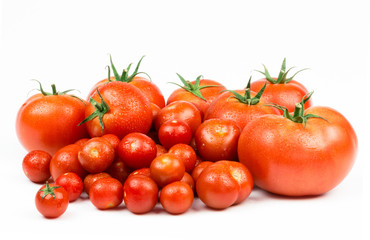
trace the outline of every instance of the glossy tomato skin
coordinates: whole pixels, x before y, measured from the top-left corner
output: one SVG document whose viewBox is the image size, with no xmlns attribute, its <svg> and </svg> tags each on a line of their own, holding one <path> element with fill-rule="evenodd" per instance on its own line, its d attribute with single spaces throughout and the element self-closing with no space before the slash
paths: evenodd
<svg viewBox="0 0 370 240">
<path fill-rule="evenodd" d="M 118 180 L 123 184 L 129 175 L 133 170 L 134 169 L 129 168 L 121 158 L 117 157 L 116 158 L 106 171 L 108 173 L 114 178 Z"/>
<path fill-rule="evenodd" d="M 112 134 L 106 134 L 102 136 L 102 138 L 109 142 L 112 146 L 115 152 L 117 151 L 118 143 L 119 145 L 120 140 L 116 135 Z"/>
<path fill-rule="evenodd" d="M 46 185 L 44 185 L 40 188 L 35 197 L 35 204 L 37 209 L 41 214 L 47 218 L 55 218 L 61 216 L 66 210 L 69 204 L 68 195 L 67 191 L 62 187 L 54 184 L 49 184 L 50 188 L 52 188 L 57 187 L 53 190 L 54 196 L 52 194 L 48 194 L 44 196 L 44 192 L 43 191 L 46 187 Z"/>
<path fill-rule="evenodd" d="M 181 180 L 183 178 L 185 171 L 185 167 L 183 162 L 179 158 L 172 154 L 168 153 L 166 153 L 155 158 L 152 162 L 150 166 L 150 171 L 152 179 L 153 178 L 160 188 L 172 182 Z"/>
<path fill-rule="evenodd" d="M 87 131 L 85 126 L 77 126 L 84 119 L 85 105 L 83 101 L 69 95 L 50 95 L 36 94 L 28 99 L 21 107 L 18 112 L 16 120 L 16 130 L 18 138 L 21 143 L 27 151 L 38 150 L 42 150 L 47 152 L 52 155 L 59 149 L 82 138 L 88 137 Z"/>
<path fill-rule="evenodd" d="M 185 172 L 183 178 L 179 181 L 187 183 L 191 188 L 194 192 L 195 190 L 195 183 L 193 177 L 187 172 Z"/>
<path fill-rule="evenodd" d="M 168 153 L 173 154 L 179 158 L 180 159 L 181 159 L 184 164 L 186 173 L 187 172 L 191 172 L 194 169 L 196 162 L 197 157 L 195 152 L 192 147 L 186 144 L 176 144 L 169 149 Z"/>
<path fill-rule="evenodd" d="M 55 184 L 61 186 L 67 191 L 68 195 L 69 202 L 76 201 L 74 200 L 78 199 L 83 191 L 83 187 L 84 185 L 82 179 L 76 174 L 72 172 L 68 172 L 70 173 L 65 173 L 61 175 L 55 180 Z"/>
<path fill-rule="evenodd" d="M 159 193 L 158 187 L 154 180 L 147 176 L 140 174 L 136 174 L 130 176 L 126 181 L 123 188 L 124 192 L 124 202 L 126 206 L 130 211 L 134 213 L 139 214 L 145 213 L 151 211 L 155 206 L 158 201 L 158 191 Z"/>
<path fill-rule="evenodd" d="M 180 143 L 189 144 L 192 138 L 192 131 L 188 124 L 186 122 L 178 120 L 171 120 L 164 122 L 160 127 L 158 131 L 158 138 L 161 144 L 167 149 L 168 149 L 174 145 Z"/>
<path fill-rule="evenodd" d="M 22 168 L 26 176 L 32 181 L 38 183 L 44 182 L 50 178 L 50 163 L 52 156 L 48 153 L 44 151 L 39 150 L 35 150 L 30 152 L 24 157 L 24 158 L 22 162 Z"/>
<path fill-rule="evenodd" d="M 103 130 L 97 117 L 85 123 L 90 136 L 93 137 L 99 137 L 106 134 L 115 134 L 120 140 L 129 133 L 136 132 L 147 133 L 151 127 L 152 121 L 152 112 L 149 101 L 139 89 L 132 85 L 124 82 L 114 81 L 105 84 L 99 88 L 99 92 L 106 103 L 109 107 L 109 109 L 102 118 L 104 126 L 104 130 Z M 85 117 L 89 116 L 96 110 L 90 102 L 86 105 Z M 91 97 L 100 104 L 102 100 L 96 91 Z"/>
<path fill-rule="evenodd" d="M 204 169 L 196 181 L 196 190 L 198 195 L 202 202 L 206 204 L 209 207 L 217 209 L 223 209 L 235 204 L 240 203 L 248 197 L 252 191 L 254 182 L 251 174 L 245 166 L 239 162 L 229 161 L 218 161 Z"/>
<path fill-rule="evenodd" d="M 111 175 L 105 172 L 101 172 L 101 173 L 92 174 L 88 174 L 84 179 L 83 183 L 84 187 L 84 191 L 89 195 L 89 192 L 91 187 L 94 182 L 102 178 L 112 177 L 111 176 Z"/>
<path fill-rule="evenodd" d="M 197 165 L 195 167 L 192 172 L 192 174 L 191 174 L 194 181 L 195 182 L 196 182 L 199 176 L 203 171 L 205 169 L 209 166 L 213 164 L 213 162 L 207 161 L 203 161 L 201 162 Z"/>
<path fill-rule="evenodd" d="M 179 181 L 175 181 L 167 185 L 161 190 L 160 197 L 160 202 L 164 209 L 168 212 L 172 214 L 180 214 L 186 212 L 191 207 L 193 202 L 194 196 L 193 190 L 191 188 L 187 183 Z"/>
<path fill-rule="evenodd" d="M 304 113 L 317 115 L 327 119 L 309 118 L 306 125 L 294 122 L 280 116 L 268 115 L 262 117 L 256 121 L 251 122 L 242 132 L 239 140 L 238 147 L 239 160 L 252 172 L 256 185 L 270 192 L 290 196 L 305 196 L 322 194 L 334 188 L 345 178 L 354 163 L 357 150 L 357 137 L 350 123 L 336 110 L 326 107 L 315 106 L 307 109 Z"/>
<path fill-rule="evenodd" d="M 198 128 L 195 135 L 195 141 L 198 153 L 202 158 L 203 160 L 215 162 L 221 160 L 237 160 L 237 148 L 239 136 L 241 131 L 238 125 L 233 120 L 225 119 L 210 119 L 203 122 Z"/>
<path fill-rule="evenodd" d="M 81 148 L 79 145 L 75 144 L 71 144 L 62 148 L 55 153 L 52 158 L 50 162 L 50 172 L 53 179 L 56 180 L 59 176 L 63 174 L 63 173 L 72 172 L 76 173 L 82 179 L 86 176 L 87 172 L 86 171 L 81 165 L 78 159 L 78 152 L 79 152 Z"/>
<path fill-rule="evenodd" d="M 266 87 L 263 96 L 267 103 L 274 103 L 288 108 L 289 112 L 294 112 L 295 104 L 301 101 L 305 95 L 309 93 L 307 89 L 300 83 L 292 79 L 289 83 L 273 84 L 271 83 L 264 78 L 259 80 L 252 82 L 250 87 L 252 91 L 259 91 L 264 85 L 266 82 Z M 305 108 L 312 106 L 312 97 L 304 105 Z"/>
<path fill-rule="evenodd" d="M 90 200 L 97 209 L 102 210 L 114 208 L 121 204 L 123 200 L 123 187 L 121 183 L 116 179 L 107 177 L 108 178 L 103 178 L 99 179 L 92 184 L 90 188 L 89 193 Z"/>
<path fill-rule="evenodd" d="M 255 119 L 263 115 L 268 114 L 280 114 L 279 110 L 265 105 L 267 103 L 262 95 L 259 103 L 255 105 L 250 105 L 243 103 L 239 102 L 236 98 L 232 97 L 232 93 L 228 92 L 224 92 L 216 99 L 212 103 L 209 107 L 205 115 L 204 120 L 213 119 L 213 118 L 233 120 L 239 126 L 242 131 L 246 124 Z M 237 93 L 244 95 L 245 90 L 236 90 Z M 252 91 L 251 94 L 253 96 L 256 94 Z"/>
</svg>

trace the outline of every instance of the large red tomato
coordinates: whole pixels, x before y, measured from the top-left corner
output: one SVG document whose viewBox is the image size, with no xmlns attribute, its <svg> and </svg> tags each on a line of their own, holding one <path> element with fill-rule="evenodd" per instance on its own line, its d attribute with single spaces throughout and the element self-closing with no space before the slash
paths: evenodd
<svg viewBox="0 0 370 240">
<path fill-rule="evenodd" d="M 57 92 L 54 84 L 52 85 L 53 91 L 52 93 L 45 92 L 40 83 L 40 89 L 41 93 L 32 96 L 22 105 L 18 112 L 16 122 L 16 130 L 18 138 L 27 151 L 38 150 L 42 150 L 47 152 L 52 155 L 59 149 L 80 139 L 88 136 L 85 126 L 77 126 L 85 117 L 85 102 L 72 95 L 67 95 L 68 91 L 62 92 Z"/>
<path fill-rule="evenodd" d="M 246 165 L 253 175 L 256 185 L 270 192 L 283 195 L 294 196 L 317 195 L 322 194 L 334 188 L 345 178 L 354 163 L 357 150 L 357 137 L 351 125 L 342 114 L 331 108 L 317 106 L 309 108 L 304 112 L 303 100 L 296 108 L 294 115 L 288 113 L 287 109 L 281 108 L 284 112 L 284 116 L 274 115 L 265 115 L 247 125 L 241 134 L 238 144 L 239 161 Z"/>
<path fill-rule="evenodd" d="M 304 69 L 297 72 L 291 77 L 287 78 L 288 73 L 292 68 L 286 70 L 286 59 L 284 59 L 280 72 L 277 78 L 271 77 L 267 69 L 265 67 L 265 72 L 259 71 L 261 73 L 265 75 L 265 78 L 252 82 L 250 87 L 252 91 L 258 91 L 266 82 L 266 88 L 263 95 L 266 102 L 270 103 L 274 103 L 283 106 L 287 107 L 290 112 L 294 111 L 295 105 L 296 103 L 301 101 L 301 100 L 308 92 L 304 85 L 292 79 L 298 73 Z M 305 104 L 305 108 L 309 108 L 312 104 L 312 100 L 310 98 Z"/>
</svg>

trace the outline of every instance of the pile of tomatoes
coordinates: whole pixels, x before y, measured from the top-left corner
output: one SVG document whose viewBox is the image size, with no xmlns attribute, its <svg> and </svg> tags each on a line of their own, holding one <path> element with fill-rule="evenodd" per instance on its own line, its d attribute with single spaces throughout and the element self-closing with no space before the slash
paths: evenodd
<svg viewBox="0 0 370 240">
<path fill-rule="evenodd" d="M 32 182 L 45 183 L 36 194 L 36 208 L 46 217 L 58 217 L 66 211 L 68 204 L 85 192 L 94 206 L 101 210 L 118 207 L 123 201 L 129 211 L 139 214 L 151 211 L 159 201 L 162 207 L 171 214 L 182 214 L 190 208 L 196 196 L 210 208 L 223 209 L 246 200 L 255 185 L 272 193 L 288 196 L 303 196 L 323 194 L 338 185 L 346 176 L 354 163 L 357 150 L 357 137 L 351 125 L 342 114 L 329 107 L 313 106 L 310 92 L 301 84 L 293 79 L 299 71 L 289 78 L 285 58 L 278 76 L 272 78 L 266 67 L 261 72 L 265 78 L 252 82 L 250 78 L 245 89 L 229 90 L 219 82 L 198 77 L 193 81 L 186 80 L 178 74 L 181 83 L 173 83 L 179 86 L 166 100 L 161 91 L 146 73 L 138 72 L 142 57 L 131 74 L 131 64 L 119 74 L 111 59 L 107 78 L 98 82 L 91 88 L 86 101 L 66 91 L 58 92 L 53 84 L 51 93 L 46 92 L 39 82 L 40 93 L 29 98 L 21 107 L 17 115 L 16 130 L 20 142 L 29 152 L 23 159 L 23 171 Z"/>
</svg>

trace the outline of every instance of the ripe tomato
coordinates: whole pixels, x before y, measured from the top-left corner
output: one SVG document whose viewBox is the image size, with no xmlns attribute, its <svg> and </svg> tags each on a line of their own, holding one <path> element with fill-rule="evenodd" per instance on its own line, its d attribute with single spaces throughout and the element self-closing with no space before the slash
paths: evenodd
<svg viewBox="0 0 370 240">
<path fill-rule="evenodd" d="M 129 177 L 137 175 L 143 175 L 151 178 L 150 168 L 141 168 L 143 169 L 138 169 L 133 171 L 133 172 L 130 173 Z"/>
<path fill-rule="evenodd" d="M 252 91 L 257 91 L 262 88 L 266 82 L 266 88 L 263 95 L 264 98 L 267 103 L 274 103 L 288 108 L 289 112 L 293 112 L 295 107 L 296 103 L 301 101 L 301 100 L 308 92 L 304 85 L 292 79 L 296 74 L 305 69 L 303 69 L 297 72 L 291 77 L 287 78 L 288 72 L 293 68 L 291 68 L 286 71 L 286 59 L 284 59 L 278 78 L 272 78 L 269 73 L 265 67 L 265 72 L 259 71 L 261 73 L 266 77 L 253 82 L 252 82 L 250 87 Z M 312 104 L 312 100 L 310 98 L 305 104 L 305 108 L 309 108 Z"/>
<path fill-rule="evenodd" d="M 158 131 L 158 137 L 161 144 L 167 149 L 168 149 L 174 145 L 180 143 L 189 144 L 191 140 L 192 136 L 192 131 L 188 124 L 186 122 L 178 120 L 170 120 L 165 122 L 160 126 L 160 127 Z"/>
<path fill-rule="evenodd" d="M 116 135 L 112 134 L 106 134 L 102 136 L 102 138 L 108 141 L 112 146 L 115 152 L 117 152 L 117 148 L 120 141 L 120 140 Z"/>
<path fill-rule="evenodd" d="M 136 132 L 147 133 L 151 127 L 152 121 L 152 112 L 149 101 L 139 89 L 127 83 L 116 81 L 114 82 L 110 82 L 99 87 L 99 91 L 95 92 L 91 97 L 89 102 L 86 107 L 85 115 L 86 119 L 79 124 L 85 123 L 88 131 L 91 137 L 98 137 L 107 134 L 114 134 L 121 139 L 129 133 Z"/>
<path fill-rule="evenodd" d="M 172 182 L 181 180 L 183 177 L 185 172 L 185 168 L 184 164 L 179 158 L 172 154 L 166 153 L 155 158 L 152 162 L 150 166 L 151 177 L 155 180 L 159 187 L 163 187 L 168 184 Z"/>
<path fill-rule="evenodd" d="M 233 120 L 225 119 L 210 119 L 203 122 L 198 128 L 195 135 L 195 141 L 197 148 L 198 154 L 206 161 L 210 161 L 214 162 L 220 160 L 237 160 L 237 147 L 239 136 L 241 131 L 237 124 Z"/>
<path fill-rule="evenodd" d="M 132 171 L 132 169 L 127 166 L 121 158 L 117 157 L 116 158 L 110 166 L 106 171 L 108 173 L 114 178 L 118 180 L 123 184 L 129 175 Z"/>
<path fill-rule="evenodd" d="M 83 191 L 84 184 L 80 177 L 76 174 L 72 172 L 68 172 L 61 175 L 55 180 L 55 184 L 59 186 L 61 186 L 67 191 L 68 195 L 69 202 L 75 201 L 76 199 L 80 197 L 80 196 Z"/>
<path fill-rule="evenodd" d="M 106 178 L 102 178 L 97 180 L 92 184 L 90 188 L 89 193 L 90 200 L 95 207 L 101 210 L 109 209 L 114 208 L 121 204 L 123 200 L 123 186 L 118 180 L 113 178 L 108 177 Z"/>
<path fill-rule="evenodd" d="M 177 74 L 183 84 L 183 86 L 175 84 L 181 87 L 176 90 L 168 97 L 167 104 L 177 101 L 185 101 L 190 102 L 197 106 L 201 113 L 203 117 L 208 108 L 210 103 L 220 94 L 220 92 L 226 89 L 223 85 L 218 82 L 211 80 L 205 79 L 201 79 L 202 76 L 198 76 L 196 80 L 191 82 L 184 79 L 181 75 Z"/>
<path fill-rule="evenodd" d="M 64 147 L 57 151 L 53 156 L 50 162 L 50 172 L 53 179 L 56 180 L 59 176 L 63 174 L 63 173 L 72 172 L 76 173 L 82 179 L 86 176 L 87 172 L 86 171 L 81 165 L 78 159 L 78 152 L 79 152 L 81 148 L 79 145 L 75 144 L 71 144 Z"/>
<path fill-rule="evenodd" d="M 92 174 L 88 174 L 84 179 L 83 183 L 85 192 L 89 195 L 89 192 L 91 187 L 94 182 L 102 178 L 112 177 L 111 176 L 111 175 L 105 172 L 101 172 L 101 173 Z"/>
<path fill-rule="evenodd" d="M 253 186 L 253 179 L 251 174 L 245 166 L 239 162 L 229 161 L 218 161 L 209 166 L 201 173 L 196 181 L 196 191 L 201 201 L 209 207 L 217 209 L 223 209 L 235 204 L 237 204 L 245 200 L 251 193 Z"/>
<path fill-rule="evenodd" d="M 195 182 L 196 182 L 199 176 L 203 171 L 205 169 L 209 166 L 213 164 L 213 162 L 207 161 L 203 161 L 201 162 L 197 165 L 195 167 L 192 172 L 192 174 L 191 174 L 194 181 Z"/>
<path fill-rule="evenodd" d="M 109 142 L 104 139 L 99 137 L 95 137 L 88 141 L 83 145 L 78 153 L 78 159 L 81 165 L 87 172 L 92 173 L 98 173 L 103 171 L 107 169 L 115 159 L 115 154 L 114 150 L 112 146 Z"/>
<path fill-rule="evenodd" d="M 81 147 L 89 140 L 91 139 L 89 138 L 83 138 L 78 140 L 73 144 L 79 145 Z"/>
<path fill-rule="evenodd" d="M 201 124 L 202 120 L 201 113 L 197 107 L 193 104 L 189 102 L 183 101 L 177 101 L 172 103 L 161 109 L 155 120 L 155 126 L 158 131 L 162 124 L 170 120 L 178 120 L 183 121 L 187 123 L 191 129 L 193 134 L 194 134 L 198 126 Z"/>
<path fill-rule="evenodd" d="M 124 137 L 121 141 L 118 146 L 118 153 L 121 160 L 129 167 L 133 169 L 137 169 L 149 167 L 152 161 L 156 156 L 157 150 L 155 142 L 149 137 L 144 134 L 140 133 L 130 133 Z"/>
<path fill-rule="evenodd" d="M 159 156 L 165 153 L 167 153 L 166 147 L 165 149 L 162 145 L 156 144 L 157 152 L 156 156 Z"/>
<path fill-rule="evenodd" d="M 25 174 L 31 181 L 38 183 L 44 182 L 49 179 L 51 175 L 50 174 L 49 165 L 50 167 L 50 161 L 52 157 L 50 154 L 44 151 L 39 150 L 36 150 L 29 152 L 24 158 L 22 163 L 22 167 Z"/>
<path fill-rule="evenodd" d="M 168 212 L 172 214 L 180 214 L 185 212 L 191 207 L 193 202 L 194 196 L 193 190 L 191 188 L 187 183 L 179 181 L 176 181 L 171 183 L 167 185 L 161 190 L 160 197 L 160 202 L 164 209 Z"/>
<path fill-rule="evenodd" d="M 176 144 L 169 149 L 168 153 L 173 154 L 179 158 L 180 159 L 181 159 L 184 164 L 186 173 L 187 172 L 191 172 L 194 169 L 196 162 L 197 157 L 195 152 L 192 147 L 186 144 Z"/>
<path fill-rule="evenodd" d="M 137 174 L 129 177 L 126 181 L 123 188 L 124 192 L 124 202 L 128 210 L 134 213 L 139 214 L 145 213 L 151 211 L 155 206 L 158 201 L 158 191 L 159 193 L 158 187 L 154 180 L 147 176 L 139 174 Z"/>
<path fill-rule="evenodd" d="M 191 188 L 194 192 L 195 190 L 195 184 L 194 180 L 191 175 L 187 172 L 185 172 L 183 178 L 179 181 L 187 183 Z"/>
<path fill-rule="evenodd" d="M 66 94 L 69 91 L 61 92 L 57 92 L 54 84 L 52 85 L 53 93 L 44 92 L 40 83 L 40 89 L 41 93 L 32 96 L 22 105 L 18 112 L 16 120 L 16 130 L 19 141 L 27 151 L 38 150 L 42 150 L 47 152 L 52 155 L 59 149 L 80 139 L 88 136 L 85 126 L 77 126 L 84 119 L 85 107 L 85 102 L 74 96 Z"/>
<path fill-rule="evenodd" d="M 298 115 L 293 116 L 285 110 L 285 116 L 269 115 L 264 116 L 248 125 L 241 134 L 238 145 L 239 160 L 248 167 L 252 173 L 257 186 L 270 192 L 283 195 L 294 196 L 320 195 L 336 187 L 345 177 L 353 166 L 357 150 L 357 137 L 351 125 L 342 114 L 331 108 L 315 106 L 303 111 L 303 103 L 299 103 Z"/>
<path fill-rule="evenodd" d="M 49 185 L 48 182 L 40 188 L 35 197 L 35 204 L 37 209 L 41 214 L 47 218 L 54 218 L 58 217 L 63 214 L 66 210 L 69 204 L 67 191 L 63 187 L 52 184 Z"/>
</svg>

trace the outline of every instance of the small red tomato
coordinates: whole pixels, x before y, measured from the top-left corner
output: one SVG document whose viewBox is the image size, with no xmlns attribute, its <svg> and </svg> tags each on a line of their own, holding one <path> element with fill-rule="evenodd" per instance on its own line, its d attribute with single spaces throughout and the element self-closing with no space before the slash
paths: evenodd
<svg viewBox="0 0 370 240">
<path fill-rule="evenodd" d="M 102 138 L 108 141 L 112 146 L 115 151 L 117 151 L 118 143 L 119 145 L 120 140 L 116 135 L 112 134 L 106 134 L 102 136 Z"/>
<path fill-rule="evenodd" d="M 165 153 L 167 153 L 166 147 L 165 149 L 162 145 L 156 144 L 157 152 L 156 156 L 159 156 Z"/>
<path fill-rule="evenodd" d="M 176 144 L 169 149 L 168 153 L 173 154 L 183 161 L 185 167 L 185 171 L 187 172 L 191 172 L 194 168 L 196 163 L 197 156 L 195 152 L 192 147 L 186 144 Z"/>
<path fill-rule="evenodd" d="M 123 184 L 129 175 L 132 171 L 132 169 L 127 166 L 123 161 L 121 158 L 117 157 L 114 161 L 106 171 L 108 173 L 114 178 L 118 180 Z"/>
<path fill-rule="evenodd" d="M 50 178 L 50 171 L 49 169 L 52 156 L 48 153 L 44 151 L 39 150 L 35 150 L 30 152 L 24 157 L 22 164 L 22 167 L 25 174 L 31 181 L 38 183 L 44 182 Z"/>
<path fill-rule="evenodd" d="M 209 166 L 201 173 L 196 181 L 196 192 L 201 201 L 209 207 L 217 209 L 223 209 L 235 204 L 239 203 L 246 199 L 251 193 L 253 186 L 253 181 L 252 176 L 248 169 L 244 165 L 239 162 L 229 161 L 218 161 Z"/>
<path fill-rule="evenodd" d="M 109 177 L 105 178 L 102 178 L 96 181 L 92 184 L 90 188 L 89 193 L 90 200 L 97 209 L 103 210 L 107 209 L 114 208 L 121 204 L 123 200 L 123 187 L 121 183 L 116 179 Z"/>
<path fill-rule="evenodd" d="M 193 170 L 191 175 L 192 175 L 194 182 L 196 182 L 199 176 L 202 172 L 205 169 L 209 166 L 213 164 L 213 162 L 207 161 L 203 161 L 201 162 L 197 165 L 195 167 Z"/>
<path fill-rule="evenodd" d="M 81 147 L 89 140 L 91 139 L 89 138 L 83 138 L 78 140 L 73 144 L 79 145 Z"/>
<path fill-rule="evenodd" d="M 187 172 L 185 172 L 183 178 L 179 181 L 189 184 L 189 185 L 194 192 L 195 190 L 195 183 L 193 177 Z"/>
<path fill-rule="evenodd" d="M 55 180 L 55 184 L 61 186 L 68 192 L 69 202 L 71 202 L 75 200 L 80 196 L 83 191 L 83 186 L 84 186 L 83 182 L 80 177 L 76 174 L 72 172 L 68 172 L 70 173 L 65 173 L 61 175 Z"/>
<path fill-rule="evenodd" d="M 168 149 L 174 145 L 180 143 L 189 144 L 191 140 L 192 136 L 192 132 L 191 129 L 187 123 L 183 121 L 179 120 L 171 120 L 162 124 L 158 131 L 158 137 L 161 144 L 167 149 Z"/>
<path fill-rule="evenodd" d="M 177 181 L 171 183 L 167 185 L 161 190 L 160 197 L 160 202 L 164 209 L 168 212 L 172 214 L 180 214 L 186 212 L 191 206 L 193 202 L 194 196 L 193 190 L 191 188 L 188 184 L 184 182 Z"/>
<path fill-rule="evenodd" d="M 48 218 L 54 218 L 58 217 L 63 214 L 66 210 L 69 204 L 67 191 L 63 187 L 52 184 L 49 185 L 47 181 L 46 184 L 41 187 L 37 193 L 35 199 L 35 204 L 38 211 L 44 216 Z"/>
<path fill-rule="evenodd" d="M 129 177 L 137 175 L 143 175 L 149 177 L 151 177 L 150 168 L 143 168 L 135 170 L 134 171 L 130 173 Z"/>
<path fill-rule="evenodd" d="M 181 180 L 184 175 L 185 171 L 185 167 L 184 164 L 179 158 L 172 154 L 166 153 L 155 158 L 152 162 L 150 166 L 151 177 L 155 180 L 159 187 L 163 187 L 168 184 L 172 182 Z"/>
<path fill-rule="evenodd" d="M 124 202 L 126 206 L 131 212 L 139 214 L 148 212 L 152 210 L 155 206 L 158 201 L 158 191 L 159 193 L 158 187 L 154 180 L 147 176 L 139 174 L 137 174 L 129 177 L 126 181 L 123 188 L 124 192 Z"/>
<path fill-rule="evenodd" d="M 112 177 L 111 176 L 111 175 L 107 173 L 103 172 L 99 173 L 93 174 L 88 174 L 85 178 L 83 182 L 84 186 L 85 193 L 86 192 L 89 196 L 89 192 L 91 187 L 94 182 L 102 178 Z"/>
<path fill-rule="evenodd" d="M 114 161 L 115 155 L 114 149 L 110 143 L 102 138 L 97 137 L 91 139 L 82 146 L 78 154 L 78 159 L 81 165 L 84 169 L 90 173 L 98 173 L 103 171 L 107 169 L 111 164 Z"/>
</svg>

